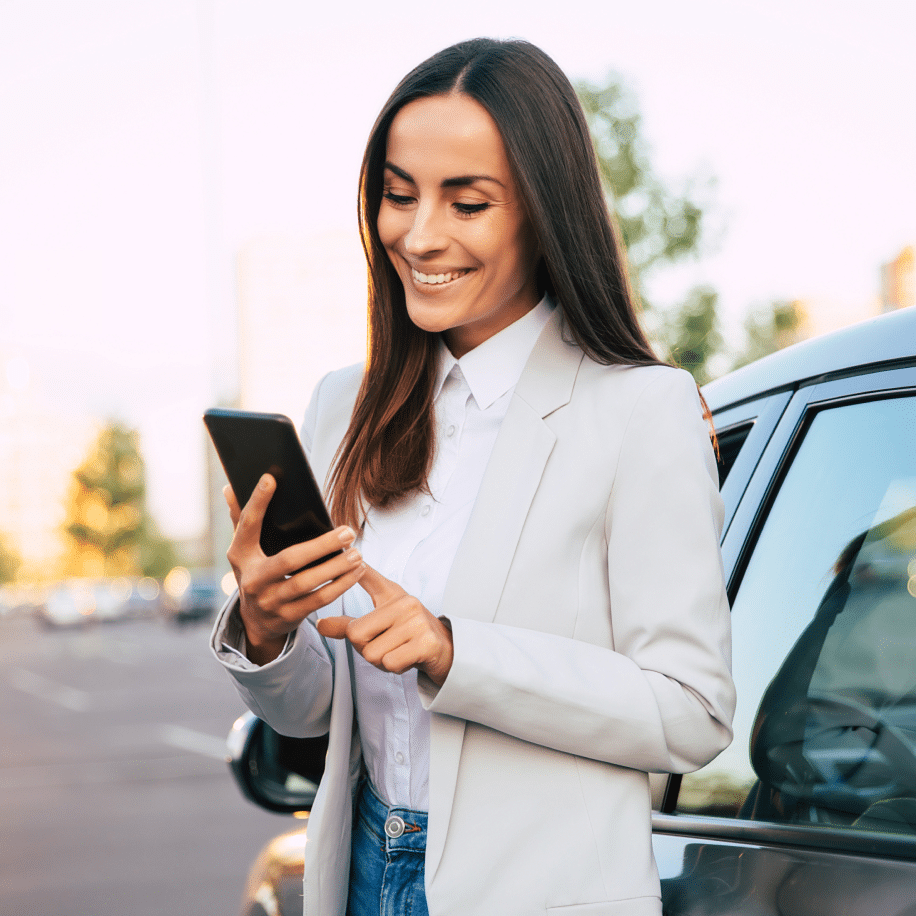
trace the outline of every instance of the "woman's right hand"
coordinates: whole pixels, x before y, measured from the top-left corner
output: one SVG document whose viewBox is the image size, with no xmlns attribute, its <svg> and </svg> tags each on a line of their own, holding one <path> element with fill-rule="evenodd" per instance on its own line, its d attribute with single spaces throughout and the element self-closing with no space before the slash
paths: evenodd
<svg viewBox="0 0 916 916">
<path fill-rule="evenodd" d="M 352 545 L 356 536 L 350 527 L 341 527 L 317 538 L 289 547 L 272 556 L 266 555 L 260 547 L 261 528 L 265 512 L 276 487 L 275 479 L 267 473 L 262 478 L 242 511 L 231 488 L 227 485 L 224 489 L 235 531 L 227 556 L 239 587 L 240 612 L 246 636 L 248 658 L 260 666 L 276 658 L 283 649 L 288 635 L 310 614 L 329 604 L 359 581 L 365 570 L 361 555 Z M 342 548 L 345 552 L 314 567 L 292 574 L 308 564 Z"/>
</svg>

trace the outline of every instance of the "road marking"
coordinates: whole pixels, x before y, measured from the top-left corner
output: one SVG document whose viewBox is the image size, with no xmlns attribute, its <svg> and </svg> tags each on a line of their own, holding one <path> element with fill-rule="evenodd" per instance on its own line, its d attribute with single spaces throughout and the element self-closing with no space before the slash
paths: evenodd
<svg viewBox="0 0 916 916">
<path fill-rule="evenodd" d="M 57 683 L 38 674 L 21 668 L 12 668 L 9 673 L 9 681 L 16 688 L 31 695 L 54 703 L 72 711 L 81 712 L 87 711 L 92 704 L 90 695 L 81 690 Z"/>
<path fill-rule="evenodd" d="M 164 725 L 160 730 L 160 735 L 163 741 L 169 745 L 207 757 L 223 761 L 227 759 L 227 749 L 226 740 L 180 726 L 174 725 Z"/>
<path fill-rule="evenodd" d="M 184 753 L 162 758 L 149 757 L 106 760 L 96 760 L 80 763 L 73 761 L 51 764 L 36 764 L 14 767 L 0 767 L 0 795 L 28 789 L 46 789 L 52 787 L 124 784 L 134 782 L 166 781 L 218 775 L 225 779 L 225 770 L 215 768 L 211 760 Z"/>
</svg>

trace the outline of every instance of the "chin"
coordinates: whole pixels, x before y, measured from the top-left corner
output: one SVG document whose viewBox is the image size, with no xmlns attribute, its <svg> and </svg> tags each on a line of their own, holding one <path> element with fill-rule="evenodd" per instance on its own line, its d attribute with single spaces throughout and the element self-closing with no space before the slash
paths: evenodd
<svg viewBox="0 0 916 916">
<path fill-rule="evenodd" d="M 447 315 L 437 314 L 435 307 L 412 305 L 408 300 L 407 305 L 408 315 L 413 324 L 419 328 L 429 333 L 442 333 L 450 329 L 452 326 Z"/>
</svg>

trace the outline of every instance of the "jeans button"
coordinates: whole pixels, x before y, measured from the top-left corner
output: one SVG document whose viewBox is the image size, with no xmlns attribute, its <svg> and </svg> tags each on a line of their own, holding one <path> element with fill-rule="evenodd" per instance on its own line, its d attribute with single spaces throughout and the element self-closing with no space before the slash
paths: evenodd
<svg viewBox="0 0 916 916">
<path fill-rule="evenodd" d="M 387 836 L 393 839 L 400 837 L 405 832 L 405 821 L 400 817 L 396 815 L 392 815 L 385 821 L 384 829 Z"/>
</svg>

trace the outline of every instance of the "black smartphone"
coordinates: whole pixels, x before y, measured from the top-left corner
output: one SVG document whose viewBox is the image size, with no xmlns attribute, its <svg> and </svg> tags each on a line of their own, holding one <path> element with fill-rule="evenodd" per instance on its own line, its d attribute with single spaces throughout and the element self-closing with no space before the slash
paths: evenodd
<svg viewBox="0 0 916 916">
<path fill-rule="evenodd" d="M 270 472 L 278 482 L 265 514 L 260 540 L 264 554 L 273 555 L 288 547 L 327 533 L 334 527 L 294 426 L 290 419 L 284 415 L 219 408 L 206 410 L 203 419 L 240 507 L 245 506 L 263 474 Z M 338 550 L 304 567 L 314 566 L 342 552 Z"/>
</svg>

